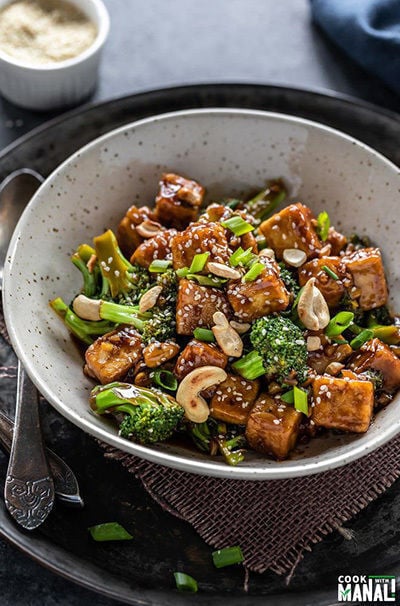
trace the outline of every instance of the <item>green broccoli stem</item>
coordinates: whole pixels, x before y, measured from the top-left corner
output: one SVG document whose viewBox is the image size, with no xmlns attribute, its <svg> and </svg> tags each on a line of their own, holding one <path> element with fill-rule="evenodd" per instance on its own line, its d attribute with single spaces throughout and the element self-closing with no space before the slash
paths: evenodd
<svg viewBox="0 0 400 606">
<path fill-rule="evenodd" d="M 63 300 L 59 297 L 49 302 L 52 308 L 64 322 L 69 331 L 81 341 L 89 346 L 93 342 L 95 337 L 103 335 L 111 331 L 114 327 L 114 325 L 107 321 L 90 321 L 79 318 Z"/>
<path fill-rule="evenodd" d="M 244 378 L 250 380 L 254 380 L 259 377 L 265 374 L 265 370 L 262 357 L 254 350 L 253 350 L 232 364 L 232 368 L 237 372 Z"/>
<path fill-rule="evenodd" d="M 260 192 L 254 197 L 246 202 L 244 206 L 258 220 L 263 221 L 271 215 L 279 204 L 285 199 L 287 192 L 282 180 L 277 180 L 269 181 L 266 188 Z"/>
<path fill-rule="evenodd" d="M 244 460 L 244 450 L 231 450 L 238 442 L 237 438 L 242 436 L 238 436 L 230 440 L 226 440 L 218 436 L 216 439 L 220 453 L 222 454 L 224 458 L 226 463 L 232 466 L 236 465 Z"/>
<path fill-rule="evenodd" d="M 145 388 L 135 386 L 131 384 L 119 382 L 113 382 L 108 384 L 95 387 L 91 392 L 90 403 L 93 410 L 100 414 L 111 410 L 115 411 L 116 407 L 120 410 L 122 406 L 137 406 L 145 404 L 151 406 L 157 404 L 159 394 Z"/>
<path fill-rule="evenodd" d="M 145 324 L 145 319 L 151 317 L 150 315 L 140 314 L 137 306 L 129 306 L 107 301 L 100 301 L 99 314 L 102 319 L 121 324 L 126 324 L 131 325 L 141 332 L 144 330 Z"/>
<path fill-rule="evenodd" d="M 81 271 L 83 279 L 83 287 L 82 291 L 86 296 L 91 297 L 95 296 L 97 289 L 97 284 L 96 275 L 94 272 L 90 272 L 84 260 L 80 257 L 78 253 L 74 253 L 71 258 L 72 263 Z"/>
<path fill-rule="evenodd" d="M 393 325 L 380 325 L 369 322 L 368 325 L 368 329 L 372 331 L 372 338 L 378 338 L 383 342 L 389 345 L 398 345 L 400 342 L 400 327 Z M 356 324 L 352 323 L 348 328 L 353 334 L 358 335 L 366 329 L 361 327 Z"/>
<path fill-rule="evenodd" d="M 117 239 L 111 230 L 107 230 L 106 232 L 94 238 L 94 242 L 96 254 L 103 277 L 107 279 L 110 288 L 111 294 L 113 298 L 121 294 L 126 294 L 132 289 L 132 283 L 130 273 L 134 272 L 134 268 L 131 264 L 124 256 L 119 248 Z"/>
</svg>

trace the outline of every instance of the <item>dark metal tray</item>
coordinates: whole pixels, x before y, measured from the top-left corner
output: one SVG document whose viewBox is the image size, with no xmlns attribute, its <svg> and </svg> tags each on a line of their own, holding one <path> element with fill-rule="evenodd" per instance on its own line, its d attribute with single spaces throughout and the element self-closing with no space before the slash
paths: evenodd
<svg viewBox="0 0 400 606">
<path fill-rule="evenodd" d="M 101 449 L 93 439 L 69 423 L 47 404 L 42 403 L 47 443 L 70 464 L 77 474 L 86 504 L 85 509 L 78 512 L 57 507 L 40 531 L 26 533 L 17 528 L 0 506 L 0 534 L 50 570 L 91 589 L 129 604 L 161 604 L 165 606 L 192 602 L 192 597 L 175 592 L 172 574 L 174 570 L 184 570 L 198 579 L 201 591 L 195 598 L 197 603 L 215 605 L 227 598 L 234 605 L 260 604 L 264 606 L 327 605 L 336 602 L 337 574 L 368 573 L 395 574 L 400 568 L 400 481 L 396 482 L 382 497 L 372 503 L 347 526 L 355 531 L 355 540 L 347 541 L 337 532 L 332 533 L 306 555 L 287 586 L 284 578 L 271 573 L 250 576 L 249 593 L 243 591 L 244 572 L 240 567 L 216 571 L 211 562 L 211 549 L 201 540 L 190 526 L 165 512 L 150 498 L 136 479 L 114 462 L 104 459 Z M 36 129 L 13 144 L 0 155 L 0 180 L 15 169 L 28 165 L 46 175 L 75 150 L 99 135 L 121 125 L 150 115 L 181 109 L 204 107 L 237 107 L 270 110 L 302 116 L 335 127 L 369 144 L 400 165 L 400 119 L 398 115 L 353 99 L 309 91 L 271 86 L 237 84 L 187 86 L 144 93 L 73 111 Z M 97 544 L 88 539 L 87 526 L 116 519 L 134 532 L 134 542 Z M 0 407 L 13 414 L 15 382 L 12 378 L 1 381 Z M 14 353 L 0 338 L 0 365 L 15 364 Z M 0 454 L 0 478 L 3 483 L 6 471 L 6 457 Z"/>
</svg>

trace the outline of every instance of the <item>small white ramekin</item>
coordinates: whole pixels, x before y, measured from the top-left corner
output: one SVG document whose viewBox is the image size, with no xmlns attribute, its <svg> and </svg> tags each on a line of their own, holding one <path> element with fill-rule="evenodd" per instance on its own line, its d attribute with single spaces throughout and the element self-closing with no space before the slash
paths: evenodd
<svg viewBox="0 0 400 606">
<path fill-rule="evenodd" d="M 101 52 L 109 31 L 110 22 L 108 12 L 101 0 L 69 0 L 69 2 L 80 8 L 97 27 L 98 32 L 95 40 L 87 50 L 73 58 L 62 62 L 39 65 L 34 65 L 16 60 L 0 50 L 0 93 L 8 100 L 24 108 L 36 110 L 51 110 L 75 105 L 89 96 L 96 86 Z M 0 8 L 10 2 L 10 0 L 0 0 Z"/>
</svg>

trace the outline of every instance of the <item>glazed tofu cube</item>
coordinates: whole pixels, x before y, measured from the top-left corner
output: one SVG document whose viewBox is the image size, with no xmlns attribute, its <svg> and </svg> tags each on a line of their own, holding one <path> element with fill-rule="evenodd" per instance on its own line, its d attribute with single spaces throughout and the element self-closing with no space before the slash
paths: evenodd
<svg viewBox="0 0 400 606">
<path fill-rule="evenodd" d="M 220 368 L 225 368 L 227 364 L 228 358 L 216 345 L 199 341 L 193 338 L 187 345 L 181 353 L 178 358 L 174 369 L 174 373 L 179 380 L 181 380 L 194 369 L 205 366 L 216 366 Z"/>
<path fill-rule="evenodd" d="M 156 212 L 159 222 L 169 227 L 175 227 L 180 230 L 185 228 L 190 223 L 197 220 L 199 210 L 203 202 L 205 190 L 200 184 L 193 180 L 189 180 L 177 174 L 169 173 L 163 174 L 159 186 L 159 190 L 156 197 Z"/>
<path fill-rule="evenodd" d="M 330 254 L 333 256 L 338 256 L 343 249 L 344 249 L 347 244 L 348 240 L 347 240 L 346 236 L 335 230 L 335 229 L 332 225 L 328 231 L 328 236 L 324 244 L 330 244 L 331 248 Z"/>
<path fill-rule="evenodd" d="M 260 385 L 258 380 L 250 381 L 244 379 L 236 375 L 228 374 L 227 380 L 219 384 L 210 404 L 210 415 L 216 419 L 227 423 L 244 425 L 247 421 L 248 416 L 259 392 Z"/>
<path fill-rule="evenodd" d="M 338 306 L 347 288 L 352 285 L 352 280 L 346 271 L 346 267 L 340 257 L 325 257 L 314 259 L 306 263 L 298 270 L 300 286 L 304 286 L 310 278 L 315 277 L 316 279 L 315 285 L 320 291 L 324 297 L 329 307 L 334 307 Z M 337 275 L 339 279 L 337 280 L 329 276 L 327 272 L 323 269 L 325 265 Z"/>
<path fill-rule="evenodd" d="M 246 428 L 246 437 L 250 447 L 259 452 L 271 455 L 279 459 L 285 459 L 294 447 L 298 438 L 300 425 L 303 415 L 291 406 L 273 398 L 266 394 L 261 394 L 254 405 L 249 415 Z"/>
<path fill-rule="evenodd" d="M 211 328 L 213 325 L 213 314 L 217 311 L 221 311 L 230 319 L 232 315 L 232 311 L 225 294 L 222 290 L 215 288 L 202 286 L 193 281 L 185 279 L 181 279 L 179 283 L 177 300 L 176 317 L 176 330 L 179 335 L 192 335 L 196 327 Z"/>
<path fill-rule="evenodd" d="M 143 349 L 143 355 L 144 361 L 147 367 L 151 368 L 155 368 L 174 358 L 178 354 L 180 350 L 180 346 L 176 343 L 172 341 L 163 342 L 153 341 Z"/>
<path fill-rule="evenodd" d="M 174 269 L 189 267 L 195 255 L 197 254 L 209 252 L 209 260 L 212 261 L 225 264 L 228 262 L 230 254 L 224 228 L 218 223 L 197 223 L 190 226 L 183 231 L 174 236 L 171 242 L 173 263 Z"/>
<path fill-rule="evenodd" d="M 383 376 L 383 389 L 390 393 L 395 391 L 400 388 L 400 360 L 391 350 L 388 345 L 376 338 L 374 338 L 363 345 L 356 354 L 352 357 L 349 368 L 355 372 L 360 373 L 366 370 L 371 369 L 381 372 Z"/>
<path fill-rule="evenodd" d="M 146 221 L 155 221 L 156 219 L 154 212 L 146 206 L 138 208 L 135 206 L 131 206 L 119 224 L 117 232 L 117 237 L 119 245 L 122 251 L 127 258 L 131 256 L 137 247 L 143 242 L 144 238 L 137 232 L 136 227 Z"/>
<path fill-rule="evenodd" d="M 368 310 L 385 305 L 388 297 L 388 291 L 381 255 L 379 249 L 375 248 L 360 249 L 349 255 L 342 258 L 353 278 L 354 282 L 354 298 L 357 298 L 361 309 Z"/>
<path fill-rule="evenodd" d="M 131 327 L 123 327 L 106 334 L 100 337 L 92 344 L 88 348 L 85 354 L 86 370 L 90 375 L 96 377 L 103 384 L 122 379 L 139 361 L 142 355 L 142 345 L 140 335 Z"/>
<path fill-rule="evenodd" d="M 139 245 L 131 257 L 130 262 L 147 268 L 151 265 L 152 261 L 156 259 L 172 260 L 171 244 L 171 240 L 177 233 L 175 229 L 168 229 L 146 240 Z"/>
<path fill-rule="evenodd" d="M 280 277 L 279 266 L 272 260 L 264 256 L 262 261 L 266 267 L 262 272 L 255 280 L 247 282 L 241 280 L 229 280 L 226 290 L 229 302 L 238 318 L 246 322 L 261 317 L 270 313 L 285 310 L 289 303 L 289 295 L 283 282 Z"/>
<path fill-rule="evenodd" d="M 317 350 L 309 352 L 308 357 L 308 365 L 318 373 L 316 374 L 323 374 L 331 363 L 343 363 L 351 356 L 354 351 L 350 345 L 346 343 L 326 343 Z"/>
<path fill-rule="evenodd" d="M 369 381 L 335 378 L 328 376 L 318 376 L 313 383 L 313 400 L 311 417 L 316 426 L 338 429 L 343 431 L 359 433 L 363 433 L 368 430 L 372 416 L 374 403 L 374 392 L 373 385 Z"/>
<path fill-rule="evenodd" d="M 290 248 L 297 248 L 306 252 L 308 258 L 314 257 L 322 245 L 313 225 L 314 218 L 310 209 L 302 204 L 292 204 L 275 214 L 260 225 L 259 229 L 266 239 L 269 247 L 273 248 L 278 259 L 282 259 L 283 251 Z"/>
</svg>

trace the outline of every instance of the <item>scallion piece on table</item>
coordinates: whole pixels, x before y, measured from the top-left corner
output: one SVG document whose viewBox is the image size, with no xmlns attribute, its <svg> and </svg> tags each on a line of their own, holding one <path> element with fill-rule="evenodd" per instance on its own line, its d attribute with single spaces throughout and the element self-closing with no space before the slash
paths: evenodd
<svg viewBox="0 0 400 606">
<path fill-rule="evenodd" d="M 326 329 L 325 334 L 329 337 L 334 337 L 339 335 L 347 329 L 352 323 L 354 319 L 354 313 L 345 311 L 342 311 L 335 315 L 330 321 Z"/>
<path fill-rule="evenodd" d="M 374 333 L 373 330 L 367 329 L 366 329 L 360 332 L 351 342 L 350 340 L 350 346 L 354 349 L 358 349 L 365 343 L 370 340 L 374 337 Z"/>
<path fill-rule="evenodd" d="M 237 236 L 241 236 L 254 230 L 254 226 L 247 222 L 239 215 L 235 215 L 220 223 L 222 226 L 227 228 L 231 231 Z"/>
<path fill-rule="evenodd" d="M 241 246 L 230 256 L 229 261 L 231 266 L 235 267 L 240 264 L 247 265 L 252 259 L 256 257 L 253 252 L 251 248 L 244 250 Z"/>
<path fill-rule="evenodd" d="M 233 368 L 244 378 L 249 380 L 253 380 L 265 374 L 265 370 L 261 356 L 254 350 L 253 350 L 232 364 L 232 368 Z"/>
<path fill-rule="evenodd" d="M 306 391 L 294 385 L 293 391 L 294 399 L 294 408 L 298 411 L 308 416 L 309 412 L 308 407 L 308 395 Z"/>
<path fill-rule="evenodd" d="M 264 264 L 259 262 L 255 262 L 248 271 L 243 277 L 243 281 L 247 282 L 256 280 L 265 268 Z"/>
<path fill-rule="evenodd" d="M 196 254 L 193 258 L 192 262 L 190 266 L 188 274 L 189 273 L 197 273 L 203 270 L 204 267 L 207 261 L 210 254 L 209 252 L 205 252 L 205 253 Z"/>
<path fill-rule="evenodd" d="M 290 404 L 294 404 L 294 391 L 292 388 L 290 391 L 286 392 L 280 396 L 280 399 L 286 403 Z"/>
<path fill-rule="evenodd" d="M 171 371 L 163 369 L 156 369 L 152 374 L 152 379 L 155 384 L 165 389 L 172 391 L 176 391 L 178 386 L 178 382 L 176 377 Z"/>
<path fill-rule="evenodd" d="M 153 260 L 149 267 L 149 271 L 153 273 L 164 273 L 171 266 L 172 262 L 171 260 L 160 259 L 157 259 Z"/>
<path fill-rule="evenodd" d="M 328 276 L 332 278 L 333 280 L 337 281 L 339 280 L 339 276 L 331 269 L 328 266 L 324 265 L 323 264 L 322 268 Z"/>
<path fill-rule="evenodd" d="M 327 241 L 330 225 L 330 219 L 328 214 L 325 210 L 318 214 L 317 220 L 318 228 L 319 235 L 322 241 Z"/>
<path fill-rule="evenodd" d="M 133 537 L 126 529 L 117 522 L 109 522 L 89 527 L 88 529 L 93 539 L 98 542 L 111 541 L 131 540 Z"/>
<path fill-rule="evenodd" d="M 176 586 L 179 591 L 186 592 L 196 593 L 198 590 L 198 585 L 196 580 L 191 576 L 185 573 L 179 572 L 174 572 L 175 582 L 176 582 Z"/>
<path fill-rule="evenodd" d="M 199 327 L 194 330 L 193 334 L 196 339 L 200 341 L 212 343 L 213 342 L 215 342 L 215 338 L 213 333 L 212 330 Z"/>
<path fill-rule="evenodd" d="M 238 545 L 233 547 L 229 547 L 219 550 L 213 552 L 212 554 L 213 562 L 216 568 L 220 568 L 237 564 L 241 563 L 244 559 L 241 549 Z"/>
</svg>

